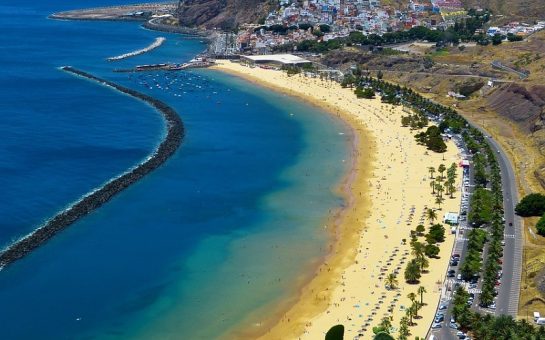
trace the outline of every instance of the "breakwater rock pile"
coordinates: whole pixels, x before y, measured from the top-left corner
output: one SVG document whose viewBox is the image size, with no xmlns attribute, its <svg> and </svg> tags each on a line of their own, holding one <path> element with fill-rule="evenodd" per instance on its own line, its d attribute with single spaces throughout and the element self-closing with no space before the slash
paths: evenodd
<svg viewBox="0 0 545 340">
<path fill-rule="evenodd" d="M 131 52 L 117 56 L 108 58 L 107 60 L 110 61 L 115 61 L 120 60 L 139 55 L 146 53 L 154 49 L 159 47 L 163 44 L 166 39 L 167 38 L 161 37 L 157 37 L 154 42 L 145 48 Z"/>
<path fill-rule="evenodd" d="M 117 194 L 136 182 L 163 164 L 179 147 L 184 136 L 184 126 L 176 111 L 163 102 L 144 94 L 69 66 L 64 66 L 62 70 L 112 88 L 141 100 L 151 105 L 161 113 L 166 122 L 168 132 L 153 154 L 143 162 L 119 176 L 109 181 L 100 188 L 88 194 L 65 210 L 59 213 L 33 232 L 12 244 L 0 253 L 0 269 L 23 257 L 47 241 L 61 231 L 82 217 L 90 213 L 110 200 Z"/>
</svg>

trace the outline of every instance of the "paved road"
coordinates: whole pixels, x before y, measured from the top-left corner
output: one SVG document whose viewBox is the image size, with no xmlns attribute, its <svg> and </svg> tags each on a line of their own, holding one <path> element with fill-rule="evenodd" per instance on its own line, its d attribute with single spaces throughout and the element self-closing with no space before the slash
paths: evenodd
<svg viewBox="0 0 545 340">
<path fill-rule="evenodd" d="M 506 155 L 497 142 L 491 138 L 487 137 L 488 142 L 496 154 L 501 173 L 502 181 L 502 188 L 504 200 L 504 215 L 506 223 L 504 232 L 505 236 L 505 243 L 502 269 L 503 273 L 502 282 L 496 302 L 496 315 L 506 314 L 516 317 L 518 309 L 522 263 L 522 238 L 521 219 L 514 212 L 514 207 L 518 201 L 518 197 L 513 167 Z M 432 330 L 432 333 L 440 340 L 457 339 L 455 330 L 448 327 L 451 313 L 450 314 L 450 306 L 445 312 L 445 322 L 442 323 L 442 329 Z M 468 231 L 463 223 L 461 223 L 454 248 L 452 253 L 460 253 L 464 258 L 467 242 L 464 236 Z M 450 305 L 452 296 L 452 292 L 447 291 L 442 297 L 440 304 L 445 304 Z M 482 309 L 475 305 L 472 307 L 477 309 L 482 313 L 492 313 L 493 311 L 489 309 Z M 483 280 L 479 280 L 479 289 L 468 290 L 479 295 L 481 286 Z M 446 281 L 446 287 L 454 285 L 454 280 L 450 279 Z M 471 184 L 473 181 L 472 166 L 470 172 Z M 479 129 L 486 135 L 488 135 L 485 130 Z M 508 226 L 511 221 L 514 226 Z M 462 230 L 464 230 L 464 235 L 460 235 Z M 478 299 L 477 297 L 474 302 L 477 303 Z"/>
<path fill-rule="evenodd" d="M 518 75 L 521 80 L 528 78 L 528 74 L 518 71 L 501 63 L 500 61 L 496 60 L 495 60 L 491 62 L 491 65 L 496 68 L 509 72 L 516 73 L 514 74 Z"/>
<path fill-rule="evenodd" d="M 510 315 L 515 317 L 517 315 L 519 299 L 521 275 L 522 269 L 522 230 L 520 217 L 515 215 L 514 208 L 518 200 L 518 196 L 514 172 L 512 165 L 510 161 L 497 142 L 491 138 L 487 138 L 490 145 L 496 153 L 501 172 L 502 180 L 502 186 L 504 201 L 504 214 L 506 222 L 505 231 L 505 243 L 503 259 L 503 275 L 496 304 L 496 315 Z M 509 226 L 509 222 L 513 222 L 513 226 Z"/>
</svg>

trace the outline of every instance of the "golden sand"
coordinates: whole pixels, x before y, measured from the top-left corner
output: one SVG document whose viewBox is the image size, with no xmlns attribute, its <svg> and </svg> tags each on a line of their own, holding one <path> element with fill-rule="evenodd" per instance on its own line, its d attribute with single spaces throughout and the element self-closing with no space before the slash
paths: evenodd
<svg viewBox="0 0 545 340">
<path fill-rule="evenodd" d="M 345 325 L 345 339 L 351 339 L 361 334 L 363 339 L 373 338 L 372 327 L 378 325 L 384 316 L 393 317 L 393 326 L 397 329 L 405 308 L 412 304 L 406 296 L 421 285 L 425 287 L 424 302 L 415 326 L 410 327 L 412 336 L 425 336 L 433 319 L 455 238 L 447 227 L 445 242 L 441 244 L 440 259 L 430 259 L 430 266 L 417 285 L 408 285 L 403 278 L 406 262 L 412 258 L 409 243 L 411 230 L 421 223 L 427 227 L 431 224 L 423 218 L 426 208 L 437 207 L 430 189 L 428 167 L 437 167 L 442 163 L 448 166 L 461 160 L 458 150 L 452 142 L 448 142 L 448 151 L 444 154 L 436 154 L 417 144 L 410 129 L 401 127 L 402 108 L 381 103 L 380 99 L 358 99 L 351 89 L 342 88 L 338 83 L 298 75 L 290 76 L 283 72 L 255 67 L 251 68 L 227 61 L 219 61 L 215 68 L 302 99 L 319 106 L 338 116 L 351 126 L 355 135 L 354 161 L 346 192 L 348 206 L 337 221 L 330 255 L 318 269 L 314 277 L 302 287 L 295 298 L 267 322 L 257 324 L 251 329 L 234 333 L 235 338 L 290 339 L 322 339 L 329 328 L 337 323 Z M 453 200 L 447 197 L 437 214 L 440 220 L 445 212 L 459 212 L 459 184 Z M 399 270 L 397 290 L 387 290 L 383 279 L 395 269 Z"/>
</svg>

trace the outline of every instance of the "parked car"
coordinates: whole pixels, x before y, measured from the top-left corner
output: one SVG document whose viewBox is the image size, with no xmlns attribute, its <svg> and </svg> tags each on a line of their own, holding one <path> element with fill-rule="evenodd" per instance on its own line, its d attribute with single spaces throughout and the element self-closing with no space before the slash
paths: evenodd
<svg viewBox="0 0 545 340">
<path fill-rule="evenodd" d="M 442 327 L 441 323 L 438 323 L 434 322 L 431 327 L 433 329 L 435 329 L 442 328 Z"/>
</svg>

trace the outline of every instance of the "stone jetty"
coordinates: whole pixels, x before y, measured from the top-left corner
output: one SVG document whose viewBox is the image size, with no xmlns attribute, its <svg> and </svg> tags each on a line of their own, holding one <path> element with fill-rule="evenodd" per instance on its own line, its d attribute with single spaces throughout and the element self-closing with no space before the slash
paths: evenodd
<svg viewBox="0 0 545 340">
<path fill-rule="evenodd" d="M 161 37 L 157 37 L 153 43 L 146 47 L 135 51 L 124 54 L 118 56 L 107 58 L 108 61 L 115 61 L 120 60 L 139 55 L 146 53 L 154 49 L 159 47 L 163 44 L 166 39 L 167 38 Z"/>
<path fill-rule="evenodd" d="M 33 232 L 10 245 L 0 253 L 0 269 L 22 258 L 79 219 L 100 207 L 114 197 L 114 196 L 162 165 L 179 148 L 184 136 L 184 126 L 176 111 L 163 102 L 144 94 L 69 66 L 60 68 L 69 73 L 80 76 L 134 97 L 148 103 L 161 113 L 166 122 L 167 128 L 166 136 L 152 155 L 143 162 L 119 176 L 109 181 L 100 188 L 88 194 L 65 210 L 59 213 Z"/>
</svg>

